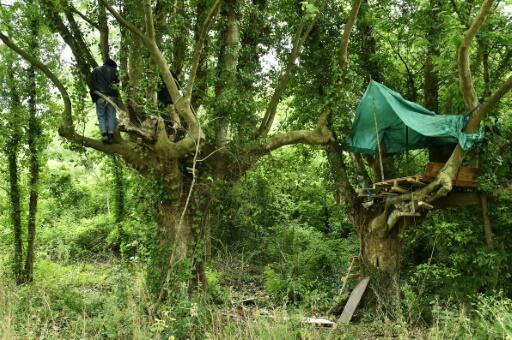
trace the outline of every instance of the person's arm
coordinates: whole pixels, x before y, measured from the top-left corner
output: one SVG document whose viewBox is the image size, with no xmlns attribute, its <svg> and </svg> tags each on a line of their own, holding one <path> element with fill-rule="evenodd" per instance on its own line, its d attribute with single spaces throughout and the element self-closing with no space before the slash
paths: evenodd
<svg viewBox="0 0 512 340">
<path fill-rule="evenodd" d="M 114 84 L 118 84 L 120 81 L 119 82 L 118 70 L 116 69 L 114 69 L 113 82 Z"/>
</svg>

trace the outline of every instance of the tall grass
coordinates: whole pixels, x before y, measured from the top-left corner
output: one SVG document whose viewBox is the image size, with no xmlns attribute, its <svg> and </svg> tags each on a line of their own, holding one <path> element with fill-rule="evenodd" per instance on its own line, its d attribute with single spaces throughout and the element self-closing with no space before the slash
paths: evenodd
<svg viewBox="0 0 512 340">
<path fill-rule="evenodd" d="M 431 313 L 433 321 L 429 324 L 411 323 L 407 317 L 393 321 L 376 321 L 367 316 L 355 324 L 339 326 L 336 331 L 326 328 L 318 328 L 302 322 L 304 316 L 311 316 L 310 311 L 283 307 L 238 305 L 239 296 L 233 293 L 223 294 L 223 304 L 213 304 L 206 299 L 184 300 L 176 304 L 154 308 L 146 289 L 143 275 L 134 270 L 128 270 L 116 264 L 85 264 L 61 265 L 47 261 L 38 261 L 36 281 L 29 285 L 17 287 L 4 274 L 0 278 L 0 339 L 121 339 L 341 339 L 379 338 L 464 339 L 512 339 L 512 301 L 499 295 L 478 297 L 472 305 L 458 307 L 434 303 Z"/>
</svg>

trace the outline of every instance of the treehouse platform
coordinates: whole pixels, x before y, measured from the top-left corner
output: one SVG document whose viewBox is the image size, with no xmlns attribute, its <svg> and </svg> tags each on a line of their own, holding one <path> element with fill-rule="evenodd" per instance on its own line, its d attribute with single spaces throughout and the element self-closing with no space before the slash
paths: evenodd
<svg viewBox="0 0 512 340">
<path fill-rule="evenodd" d="M 416 175 L 390 179 L 374 183 L 372 188 L 358 188 L 357 192 L 360 197 L 367 197 L 369 201 L 375 199 L 380 200 L 384 200 L 389 197 L 395 196 L 416 190 L 427 185 L 434 180 L 441 169 L 444 165 L 444 163 L 431 163 L 426 164 L 425 174 L 421 175 Z M 453 187 L 469 191 L 477 187 L 478 183 L 476 176 L 478 169 L 470 167 L 461 167 L 453 183 Z"/>
</svg>

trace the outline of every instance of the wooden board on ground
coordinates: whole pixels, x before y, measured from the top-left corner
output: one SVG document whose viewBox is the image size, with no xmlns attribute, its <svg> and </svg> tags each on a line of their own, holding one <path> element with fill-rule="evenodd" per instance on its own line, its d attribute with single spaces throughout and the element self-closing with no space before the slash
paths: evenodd
<svg viewBox="0 0 512 340">
<path fill-rule="evenodd" d="M 370 278 L 365 276 L 358 284 L 354 289 L 351 294 L 338 321 L 340 323 L 349 323 L 356 309 L 360 302 L 363 295 L 367 288 Z"/>
<path fill-rule="evenodd" d="M 305 317 L 302 322 L 318 326 L 325 327 L 332 327 L 335 323 L 332 321 L 325 318 L 307 317 Z"/>
</svg>

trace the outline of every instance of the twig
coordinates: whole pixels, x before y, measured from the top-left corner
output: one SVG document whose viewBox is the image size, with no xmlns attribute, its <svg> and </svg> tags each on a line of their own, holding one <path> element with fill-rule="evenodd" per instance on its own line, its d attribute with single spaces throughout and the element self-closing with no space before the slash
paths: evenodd
<svg viewBox="0 0 512 340">
<path fill-rule="evenodd" d="M 197 162 L 202 162 L 206 160 L 214 154 L 221 150 L 225 148 L 227 146 L 223 146 L 213 151 L 205 157 L 201 159 L 197 160 Z"/>
</svg>

